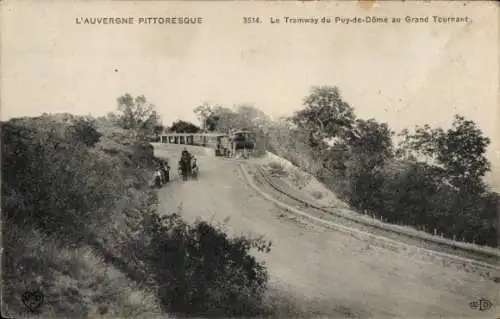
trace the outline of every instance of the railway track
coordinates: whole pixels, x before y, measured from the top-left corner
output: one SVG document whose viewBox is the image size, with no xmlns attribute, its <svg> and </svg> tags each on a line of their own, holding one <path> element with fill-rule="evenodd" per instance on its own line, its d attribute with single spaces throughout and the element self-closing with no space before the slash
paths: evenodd
<svg viewBox="0 0 500 319">
<path fill-rule="evenodd" d="M 486 251 L 479 251 L 451 245 L 445 241 L 437 242 L 434 238 L 427 239 L 395 229 L 387 229 L 392 226 L 375 222 L 371 223 L 365 219 L 358 218 L 335 209 L 323 207 L 293 194 L 280 179 L 272 176 L 260 167 L 254 169 L 253 180 L 263 192 L 271 195 L 275 200 L 298 211 L 303 215 L 316 222 L 325 225 L 334 225 L 352 233 L 361 234 L 372 242 L 384 242 L 384 246 L 392 249 L 415 250 L 425 253 L 431 257 L 443 257 L 443 263 L 455 263 L 458 267 L 479 269 L 490 279 L 494 279 L 489 270 L 500 271 L 499 258 L 497 254 Z M 246 169 L 242 164 L 241 169 Z"/>
</svg>

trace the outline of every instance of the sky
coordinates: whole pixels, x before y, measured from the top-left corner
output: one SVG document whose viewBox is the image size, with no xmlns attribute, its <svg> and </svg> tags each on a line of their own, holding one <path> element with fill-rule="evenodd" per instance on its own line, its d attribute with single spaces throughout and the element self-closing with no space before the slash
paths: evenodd
<svg viewBox="0 0 500 319">
<path fill-rule="evenodd" d="M 79 114 L 103 115 L 116 109 L 116 98 L 122 94 L 143 95 L 156 106 L 166 125 L 177 119 L 197 121 L 192 108 L 204 102 L 215 103 L 230 107 L 236 104 L 252 104 L 274 117 L 290 114 L 302 107 L 302 101 L 313 85 L 329 85 L 338 87 L 345 101 L 354 107 L 358 116 L 386 122 L 396 131 L 425 123 L 447 127 L 457 112 L 474 121 L 493 140 L 488 154 L 492 162 L 500 162 L 499 59 L 498 5 L 493 2 L 376 2 L 372 7 L 354 2 L 212 2 L 122 1 L 48 2 L 7 1 L 2 3 L 1 30 L 1 115 L 4 120 L 12 117 L 37 115 L 43 112 L 68 112 Z M 77 17 L 143 17 L 192 16 L 203 18 L 201 25 L 82 25 L 74 23 Z M 403 23 L 319 24 L 284 24 L 284 16 L 309 17 L 401 17 Z M 468 16 L 473 22 L 449 24 L 421 23 L 404 23 L 405 16 L 421 17 L 434 16 Z M 261 17 L 263 24 L 243 24 L 244 16 Z M 270 17 L 281 18 L 281 24 L 269 24 Z"/>
</svg>

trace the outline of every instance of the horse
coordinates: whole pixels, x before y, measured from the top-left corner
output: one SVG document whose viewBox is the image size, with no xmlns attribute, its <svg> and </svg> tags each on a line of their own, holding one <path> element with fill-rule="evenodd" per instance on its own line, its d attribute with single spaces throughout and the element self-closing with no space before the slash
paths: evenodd
<svg viewBox="0 0 500 319">
<path fill-rule="evenodd" d="M 187 180 L 188 176 L 190 176 L 192 172 L 191 154 L 187 153 L 183 153 L 179 162 L 179 167 L 178 169 L 181 176 L 182 176 L 183 180 Z"/>
</svg>

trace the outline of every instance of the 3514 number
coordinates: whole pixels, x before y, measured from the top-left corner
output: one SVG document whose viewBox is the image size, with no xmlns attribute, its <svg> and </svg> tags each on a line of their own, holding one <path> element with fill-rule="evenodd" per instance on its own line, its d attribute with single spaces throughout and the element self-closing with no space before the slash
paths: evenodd
<svg viewBox="0 0 500 319">
<path fill-rule="evenodd" d="M 258 17 L 243 17 L 243 22 L 244 24 L 261 23 L 261 19 Z"/>
</svg>

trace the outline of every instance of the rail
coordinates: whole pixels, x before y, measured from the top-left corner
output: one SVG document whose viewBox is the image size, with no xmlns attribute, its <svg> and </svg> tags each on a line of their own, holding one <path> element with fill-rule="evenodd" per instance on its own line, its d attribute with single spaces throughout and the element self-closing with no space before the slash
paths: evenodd
<svg viewBox="0 0 500 319">
<path fill-rule="evenodd" d="M 494 248 L 486 247 L 477 247 L 470 244 L 458 242 L 428 234 L 412 233 L 406 230 L 401 229 L 396 225 L 387 224 L 376 220 L 369 220 L 350 216 L 340 211 L 334 211 L 312 202 L 297 197 L 292 195 L 275 182 L 271 176 L 260 167 L 258 169 L 259 176 L 272 188 L 282 194 L 308 207 L 311 207 L 329 215 L 333 215 L 357 224 L 370 228 L 374 228 L 382 231 L 392 233 L 404 237 L 421 241 L 430 246 L 438 247 L 452 253 L 455 256 L 461 258 L 458 254 L 462 253 L 469 257 L 474 259 L 473 261 L 487 267 L 492 268 L 499 269 L 500 252 Z M 443 253 L 431 248 L 430 250 L 443 254 Z"/>
</svg>

